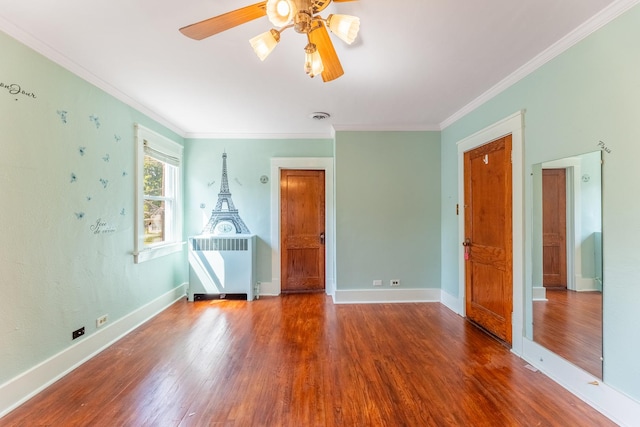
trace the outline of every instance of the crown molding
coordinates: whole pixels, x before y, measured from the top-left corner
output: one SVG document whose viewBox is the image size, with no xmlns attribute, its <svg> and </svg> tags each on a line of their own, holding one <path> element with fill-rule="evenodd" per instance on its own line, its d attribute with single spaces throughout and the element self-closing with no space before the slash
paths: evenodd
<svg viewBox="0 0 640 427">
<path fill-rule="evenodd" d="M 185 132 L 173 123 L 137 101 L 80 65 L 73 61 L 63 54 L 42 41 L 38 39 L 31 34 L 0 16 L 0 30 L 70 72 L 100 89 L 122 102 L 142 113 L 184 138 Z"/>
<path fill-rule="evenodd" d="M 443 130 L 488 101 L 504 91 L 541 67 L 616 18 L 638 4 L 640 0 L 617 0 L 589 19 L 555 43 L 532 59 L 468 104 L 440 123 L 440 129 Z"/>
<path fill-rule="evenodd" d="M 435 131 L 440 131 L 441 129 L 439 125 L 424 124 L 426 125 L 418 124 L 401 125 L 399 124 L 394 125 L 392 124 L 382 124 L 380 125 L 334 125 L 333 127 L 336 132 L 346 132 L 350 131 L 359 132 L 371 131 L 380 132 L 412 132 Z"/>
<path fill-rule="evenodd" d="M 259 139 L 270 140 L 277 139 L 281 140 L 286 139 L 333 139 L 334 135 L 330 130 L 329 132 L 315 133 L 246 133 L 206 132 L 187 132 L 182 136 L 186 139 L 225 139 L 229 140 L 246 139 Z"/>
</svg>

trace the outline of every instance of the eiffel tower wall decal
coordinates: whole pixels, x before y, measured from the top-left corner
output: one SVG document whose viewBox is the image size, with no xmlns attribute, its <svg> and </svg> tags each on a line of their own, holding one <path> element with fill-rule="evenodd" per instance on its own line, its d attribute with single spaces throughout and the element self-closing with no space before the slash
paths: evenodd
<svg viewBox="0 0 640 427">
<path fill-rule="evenodd" d="M 232 200 L 231 193 L 229 189 L 227 167 L 227 155 L 225 151 L 222 155 L 222 177 L 220 190 L 215 208 L 212 211 L 211 216 L 207 224 L 203 229 L 202 234 L 212 234 L 216 235 L 225 234 L 250 234 L 250 231 L 241 218 L 238 209 L 236 209 Z"/>
</svg>

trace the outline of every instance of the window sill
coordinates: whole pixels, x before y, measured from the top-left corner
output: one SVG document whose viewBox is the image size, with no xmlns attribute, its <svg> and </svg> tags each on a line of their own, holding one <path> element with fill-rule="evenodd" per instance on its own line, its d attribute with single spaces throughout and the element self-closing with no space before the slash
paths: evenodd
<svg viewBox="0 0 640 427">
<path fill-rule="evenodd" d="M 137 264 L 158 258 L 182 251 L 184 246 L 187 242 L 178 242 L 169 244 L 146 248 L 138 252 L 133 252 L 134 258 L 134 263 Z"/>
</svg>

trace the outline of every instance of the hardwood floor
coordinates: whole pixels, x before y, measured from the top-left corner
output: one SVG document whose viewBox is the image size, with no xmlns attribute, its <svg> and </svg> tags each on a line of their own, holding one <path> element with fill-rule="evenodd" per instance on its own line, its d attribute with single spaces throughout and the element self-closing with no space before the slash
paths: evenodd
<svg viewBox="0 0 640 427">
<path fill-rule="evenodd" d="M 546 293 L 548 301 L 533 301 L 534 341 L 545 347 L 579 367 L 597 377 L 602 379 L 602 292 L 576 292 L 572 291 L 547 289 Z"/>
<path fill-rule="evenodd" d="M 422 304 L 336 305 L 324 294 L 297 294 L 251 301 L 180 301 L 0 420 L 2 426 L 375 426 L 606 426 L 615 424 L 539 372 L 534 372 L 502 345 L 438 303 Z"/>
</svg>

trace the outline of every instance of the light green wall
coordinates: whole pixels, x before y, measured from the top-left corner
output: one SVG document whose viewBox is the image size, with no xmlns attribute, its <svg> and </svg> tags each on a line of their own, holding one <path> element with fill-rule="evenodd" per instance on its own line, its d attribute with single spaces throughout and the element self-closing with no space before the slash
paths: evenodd
<svg viewBox="0 0 640 427">
<path fill-rule="evenodd" d="M 603 140 L 610 152 L 604 152 L 603 182 L 604 297 L 604 373 L 606 383 L 636 399 L 640 399 L 640 340 L 640 319 L 637 315 L 640 298 L 640 252 L 635 244 L 640 238 L 640 200 L 633 189 L 633 183 L 640 181 L 640 168 L 636 167 L 640 154 L 640 127 L 637 122 L 640 109 L 640 7 L 637 6 L 510 88 L 442 131 L 442 248 L 443 256 L 442 267 L 443 289 L 455 296 L 457 292 L 457 221 L 452 210 L 457 202 L 457 162 L 456 142 L 521 109 L 525 110 L 524 162 L 525 180 L 525 212 L 528 234 L 531 229 L 531 174 L 532 164 L 600 149 L 598 145 Z M 527 286 L 531 285 L 530 261 L 526 273 Z M 526 256 L 531 257 L 531 248 L 526 246 Z M 525 235 L 526 242 L 530 242 L 530 235 Z"/>
<path fill-rule="evenodd" d="M 182 253 L 139 265 L 133 264 L 134 220 L 134 123 L 139 122 L 182 144 L 181 139 L 153 121 L 0 32 L 0 84 L 0 139 L 0 237 L 0 385 L 73 345 L 70 332 L 84 326 L 88 335 L 95 332 L 97 317 L 108 313 L 110 322 L 114 322 L 186 281 L 186 257 Z M 94 234 L 91 226 L 100 218 L 113 232 Z M 5 86 L 20 85 L 21 89 L 36 95 L 12 94 Z M 66 111 L 66 124 L 59 112 Z M 99 127 L 89 118 L 98 117 Z M 100 179 L 109 180 L 105 189 Z M 80 147 L 85 147 L 83 156 Z"/>
<path fill-rule="evenodd" d="M 269 187 L 259 182 L 260 175 L 270 175 L 270 157 L 335 157 L 337 289 L 370 289 L 374 279 L 399 279 L 406 288 L 441 287 L 453 296 L 458 296 L 457 256 L 457 141 L 511 114 L 525 108 L 525 172 L 528 176 L 534 163 L 593 150 L 603 140 L 611 152 L 604 154 L 605 382 L 635 398 L 640 398 L 640 341 L 640 318 L 635 315 L 640 299 L 640 253 L 635 246 L 640 237 L 640 198 L 634 197 L 632 183 L 639 181 L 640 129 L 637 116 L 640 109 L 640 7 L 635 8 L 440 133 L 436 132 L 338 132 L 334 140 L 186 140 L 185 235 L 198 234 L 203 222 L 202 202 L 210 212 L 219 191 L 221 152 L 227 150 L 233 199 L 250 229 L 259 236 L 258 280 L 270 281 Z M 70 331 L 85 326 L 93 334 L 97 317 L 108 313 L 112 323 L 188 279 L 184 253 L 137 265 L 133 264 L 133 123 L 140 123 L 183 144 L 179 136 L 8 37 L 0 33 L 0 83 L 18 85 L 37 96 L 13 95 L 0 86 L 0 141 L 3 154 L 0 158 L 0 233 L 2 237 L 0 269 L 0 385 L 71 345 Z M 114 233 L 93 235 L 89 226 L 101 217 L 114 228 Z M 531 180 L 526 181 L 525 216 L 531 222 Z M 98 178 L 109 179 L 108 189 L 102 188 Z M 67 124 L 63 123 L 58 111 L 67 111 Z M 100 119 L 99 129 L 89 118 L 92 114 Z M 79 155 L 79 147 L 86 147 L 85 156 Z"/>
<path fill-rule="evenodd" d="M 271 206 L 271 182 L 264 184 L 259 181 L 263 174 L 271 180 L 280 178 L 271 176 L 271 157 L 333 157 L 333 141 L 329 139 L 257 139 L 249 140 L 243 139 L 223 140 L 188 139 L 185 143 L 185 162 L 187 170 L 185 188 L 185 237 L 200 234 L 216 204 L 220 188 L 222 169 L 222 153 L 227 152 L 228 181 L 234 204 L 252 234 L 256 234 L 258 239 L 257 252 L 257 280 L 263 282 L 272 282 L 271 264 L 271 226 L 270 222 Z M 207 205 L 204 209 L 200 208 L 201 204 Z"/>
<path fill-rule="evenodd" d="M 384 281 L 384 287 L 388 288 L 390 279 L 400 279 L 402 288 L 440 288 L 440 141 L 439 132 L 338 132 L 335 141 L 337 265 L 337 289 L 372 289 L 373 280 L 379 279 Z"/>
</svg>

